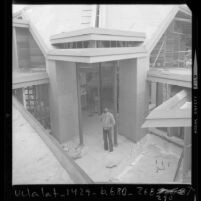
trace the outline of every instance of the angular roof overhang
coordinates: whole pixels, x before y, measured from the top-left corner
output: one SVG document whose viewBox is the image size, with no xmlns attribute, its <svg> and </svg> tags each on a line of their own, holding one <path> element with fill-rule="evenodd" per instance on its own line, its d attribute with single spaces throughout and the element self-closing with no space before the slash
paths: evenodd
<svg viewBox="0 0 201 201">
<path fill-rule="evenodd" d="M 191 69 L 183 68 L 150 68 L 149 72 L 148 70 L 147 80 L 153 82 L 157 82 L 174 85 L 190 88 L 192 88 L 192 71 Z"/>
<path fill-rule="evenodd" d="M 47 58 L 51 60 L 59 60 L 75 62 L 92 63 L 93 63 L 118 60 L 126 59 L 130 59 L 134 58 L 143 57 L 147 56 L 145 49 L 143 46 L 139 46 L 141 47 L 118 48 L 92 48 L 72 49 L 56 49 L 48 51 L 48 55 Z"/>
<path fill-rule="evenodd" d="M 177 6 L 175 6 L 169 14 L 164 20 L 161 24 L 159 28 L 155 33 L 152 38 L 148 41 L 147 41 L 145 45 L 148 52 L 151 53 L 151 52 L 161 37 L 172 21 L 175 17 L 178 12 L 180 11 L 190 16 L 191 18 L 192 14 L 190 10 L 187 6 L 181 5 Z"/>
<path fill-rule="evenodd" d="M 13 24 L 12 22 L 13 27 L 18 27 L 25 28 L 29 28 L 29 22 L 27 20 L 19 19 L 21 20 L 17 19 L 13 19 Z"/>
<path fill-rule="evenodd" d="M 49 83 L 49 78 L 47 73 L 46 72 L 43 72 L 39 73 L 13 73 L 12 88 L 15 89 L 29 86 L 33 85 L 37 85 L 42 84 Z"/>
<path fill-rule="evenodd" d="M 188 95 L 187 91 L 183 90 L 182 90 L 174 96 L 169 99 L 153 110 L 150 113 L 146 118 L 145 122 L 142 126 L 142 128 L 159 127 L 191 127 L 192 123 L 192 109 L 191 102 L 188 101 Z"/>
<path fill-rule="evenodd" d="M 123 31 L 118 30 L 114 30 L 99 28 L 85 28 L 87 29 L 82 29 L 70 32 L 65 33 L 61 33 L 56 35 L 51 36 L 50 40 L 51 42 L 51 44 L 63 43 L 70 42 L 85 41 L 92 40 L 106 40 L 110 41 L 114 40 L 119 41 L 134 41 L 143 42 L 145 39 L 145 34 L 141 32 Z"/>
</svg>

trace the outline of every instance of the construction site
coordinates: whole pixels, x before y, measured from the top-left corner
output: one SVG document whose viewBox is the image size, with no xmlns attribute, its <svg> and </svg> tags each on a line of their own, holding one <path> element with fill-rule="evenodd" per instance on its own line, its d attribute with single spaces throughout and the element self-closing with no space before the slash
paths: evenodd
<svg viewBox="0 0 201 201">
<path fill-rule="evenodd" d="M 20 184 L 82 184 L 105 183 L 127 183 L 131 184 L 140 183 L 180 183 L 191 184 L 192 116 L 192 16 L 189 8 L 185 5 L 117 5 L 29 5 L 18 11 L 13 13 L 12 67 L 13 75 L 12 87 L 13 99 L 12 152 L 13 158 L 12 181 L 13 185 Z M 112 136 L 113 152 L 104 151 L 103 127 L 100 119 L 105 107 L 114 115 L 115 123 L 111 130 Z"/>
</svg>

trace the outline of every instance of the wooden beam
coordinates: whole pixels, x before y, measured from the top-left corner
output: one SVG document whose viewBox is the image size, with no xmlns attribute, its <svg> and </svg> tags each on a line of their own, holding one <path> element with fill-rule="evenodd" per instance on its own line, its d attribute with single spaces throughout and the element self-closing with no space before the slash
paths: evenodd
<svg viewBox="0 0 201 201">
<path fill-rule="evenodd" d="M 93 182 L 89 176 L 74 162 L 72 158 L 70 158 L 53 136 L 50 135 L 30 113 L 26 110 L 24 108 L 17 100 L 14 96 L 13 99 L 13 103 L 16 108 L 20 111 L 23 116 L 30 124 L 36 131 L 43 141 L 52 152 L 60 163 L 64 169 L 69 175 L 72 180 L 77 184 L 92 184 Z"/>
</svg>

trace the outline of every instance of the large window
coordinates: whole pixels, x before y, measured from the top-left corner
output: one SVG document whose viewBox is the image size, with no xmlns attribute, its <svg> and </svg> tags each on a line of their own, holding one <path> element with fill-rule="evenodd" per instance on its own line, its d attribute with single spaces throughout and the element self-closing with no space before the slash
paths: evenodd
<svg viewBox="0 0 201 201">
<path fill-rule="evenodd" d="M 180 15 L 177 15 L 161 38 L 158 42 L 155 47 L 151 53 L 150 58 L 150 66 L 153 67 L 172 67 L 187 68 L 191 68 L 192 64 L 192 53 L 191 55 L 192 49 L 192 26 L 191 19 L 181 18 L 181 12 Z"/>
<path fill-rule="evenodd" d="M 18 28 L 17 26 L 16 31 L 17 49 L 18 59 L 19 67 L 21 71 L 33 71 L 31 72 L 45 71 L 45 59 L 43 55 L 43 54 L 33 38 L 29 31 L 25 28 Z"/>
<path fill-rule="evenodd" d="M 84 41 L 74 42 L 64 43 L 54 44 L 54 47 L 60 49 L 71 49 L 88 48 L 109 48 L 126 47 L 134 47 L 138 46 L 143 43 L 142 42 L 134 41 L 114 41 L 104 40 L 100 40 L 94 41 L 96 40 L 92 40 L 88 41 Z"/>
<path fill-rule="evenodd" d="M 17 99 L 41 124 L 45 129 L 50 129 L 50 120 L 49 103 L 48 88 L 48 84 L 44 84 L 40 85 L 34 85 L 23 88 L 15 89 L 13 90 L 13 94 Z"/>
</svg>

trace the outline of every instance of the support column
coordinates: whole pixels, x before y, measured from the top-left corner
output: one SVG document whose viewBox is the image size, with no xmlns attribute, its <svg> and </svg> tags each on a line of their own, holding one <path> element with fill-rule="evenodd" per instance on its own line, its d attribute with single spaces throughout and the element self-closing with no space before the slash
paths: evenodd
<svg viewBox="0 0 201 201">
<path fill-rule="evenodd" d="M 157 83 L 155 82 L 151 82 L 151 104 L 154 104 L 156 107 L 156 97 L 157 87 Z"/>
<path fill-rule="evenodd" d="M 146 80 L 147 76 L 147 72 L 149 68 L 149 60 L 146 56 L 142 58 L 132 59 L 127 60 L 123 60 L 119 62 L 120 67 L 119 72 L 119 133 L 129 138 L 134 141 L 139 141 L 143 137 L 147 130 L 148 129 L 142 129 L 141 126 L 143 123 L 148 112 L 148 84 Z"/>
<path fill-rule="evenodd" d="M 141 127 L 145 120 L 145 119 L 149 112 L 149 88 L 147 80 L 147 75 L 149 68 L 149 57 L 140 57 L 142 58 L 137 58 L 137 71 L 136 78 L 137 84 L 136 82 L 137 90 L 137 97 L 136 95 L 137 100 L 136 111 L 137 111 L 136 116 L 137 114 L 137 125 L 136 129 L 137 137 L 137 141 L 139 140 L 147 134 L 148 130 L 147 128 L 143 128 L 143 130 Z"/>
<path fill-rule="evenodd" d="M 84 141 L 83 143 L 83 137 L 82 122 L 82 118 L 81 103 L 81 96 L 80 83 L 79 68 L 78 64 L 77 66 L 76 64 L 76 72 L 77 86 L 77 90 L 78 106 L 78 110 L 79 126 L 79 135 L 80 145 L 83 145 Z"/>
<path fill-rule="evenodd" d="M 114 79 L 114 83 L 113 81 L 114 85 L 113 87 L 114 93 L 114 99 L 113 97 L 114 101 L 114 116 L 116 123 L 114 126 L 114 145 L 117 145 L 118 143 L 118 139 L 116 138 L 118 138 L 117 134 L 118 136 L 117 127 L 118 122 L 117 113 L 117 64 L 115 60 L 113 69 Z"/>
<path fill-rule="evenodd" d="M 158 106 L 163 103 L 163 84 L 161 83 L 157 83 L 157 93 L 156 102 L 156 106 Z"/>
<path fill-rule="evenodd" d="M 72 62 L 58 61 L 48 60 L 47 65 L 50 83 L 49 81 L 49 89 L 50 111 L 51 123 L 52 133 L 57 140 L 61 143 L 63 143 L 79 135 L 79 117 L 78 104 L 77 87 L 76 68 L 76 64 Z"/>
<path fill-rule="evenodd" d="M 101 63 L 99 63 L 99 68 L 98 66 L 99 70 L 99 97 L 100 111 L 100 115 L 103 111 L 102 104 L 102 77 L 101 73 L 102 75 L 101 67 Z"/>
</svg>

